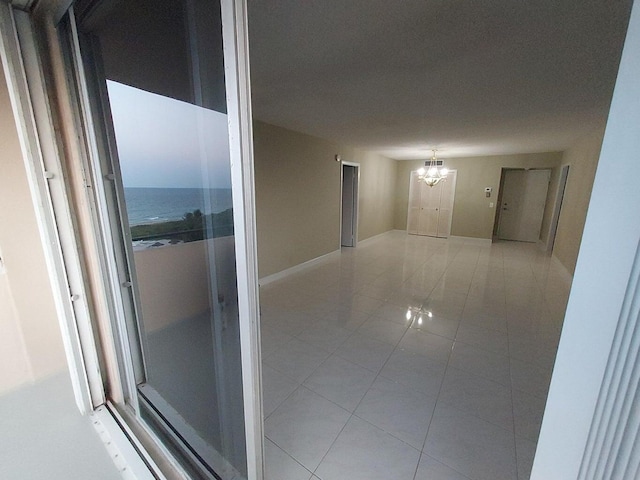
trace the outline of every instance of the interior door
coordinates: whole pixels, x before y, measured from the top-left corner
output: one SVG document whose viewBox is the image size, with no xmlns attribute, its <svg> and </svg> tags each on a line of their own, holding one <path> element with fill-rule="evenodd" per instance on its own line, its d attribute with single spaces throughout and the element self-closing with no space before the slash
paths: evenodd
<svg viewBox="0 0 640 480">
<path fill-rule="evenodd" d="M 441 189 L 440 202 L 438 214 L 437 237 L 449 237 L 451 230 L 454 198 L 457 175 L 457 171 L 449 171 L 445 181 L 441 181 L 438 185 Z"/>
<path fill-rule="evenodd" d="M 351 247 L 355 246 L 355 235 L 357 204 L 357 166 L 343 164 L 342 199 L 342 216 L 341 245 Z"/>
<path fill-rule="evenodd" d="M 570 167 L 568 164 L 562 167 L 558 184 L 557 193 L 550 226 L 549 231 L 549 236 L 547 242 L 547 251 L 552 251 L 555 241 L 560 214 L 562 205 Z"/>
<path fill-rule="evenodd" d="M 504 177 L 502 199 L 498 233 L 499 239 L 531 242 L 537 242 L 540 234 L 550 176 L 550 170 L 504 170 Z"/>
</svg>

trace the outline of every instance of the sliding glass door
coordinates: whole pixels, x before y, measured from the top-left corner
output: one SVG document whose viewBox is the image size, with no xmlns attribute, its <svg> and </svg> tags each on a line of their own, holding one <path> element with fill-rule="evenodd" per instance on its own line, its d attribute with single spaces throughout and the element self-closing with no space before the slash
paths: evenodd
<svg viewBox="0 0 640 480">
<path fill-rule="evenodd" d="M 123 374 L 131 385 L 125 402 L 181 461 L 184 469 L 196 478 L 247 479 L 247 450 L 245 434 L 245 400 L 234 229 L 234 195 L 241 195 L 232 184 L 221 9 L 216 0 L 138 0 L 134 1 L 78 2 L 68 27 L 77 46 L 76 71 L 81 72 L 87 99 L 85 124 L 93 141 L 95 178 L 105 183 L 96 186 L 97 212 L 108 237 L 107 248 L 112 248 L 120 302 Z"/>
</svg>

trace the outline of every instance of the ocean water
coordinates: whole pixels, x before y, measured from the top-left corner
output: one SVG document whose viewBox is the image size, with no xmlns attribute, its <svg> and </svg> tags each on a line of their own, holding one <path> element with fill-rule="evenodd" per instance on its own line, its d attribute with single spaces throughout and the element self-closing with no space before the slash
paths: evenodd
<svg viewBox="0 0 640 480">
<path fill-rule="evenodd" d="M 186 213 L 199 209 L 205 214 L 222 212 L 232 207 L 232 198 L 231 189 L 170 188 L 155 188 L 125 187 L 125 199 L 130 226 L 145 224 L 158 223 L 166 221 L 182 219 Z M 205 207 L 205 193 L 210 204 L 210 208 Z"/>
</svg>

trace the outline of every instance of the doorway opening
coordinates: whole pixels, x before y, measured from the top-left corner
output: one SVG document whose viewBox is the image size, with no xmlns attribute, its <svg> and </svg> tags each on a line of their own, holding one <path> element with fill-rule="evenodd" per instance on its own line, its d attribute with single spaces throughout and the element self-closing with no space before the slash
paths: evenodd
<svg viewBox="0 0 640 480">
<path fill-rule="evenodd" d="M 499 212 L 496 221 L 496 234 L 499 239 L 506 240 L 529 242 L 534 243 L 539 241 L 551 174 L 551 169 L 503 169 L 502 174 L 499 198 Z"/>
<path fill-rule="evenodd" d="M 564 165 L 561 169 L 554 209 L 552 214 L 547 243 L 547 253 L 552 253 L 555 241 L 559 219 L 563 201 L 570 165 Z"/>
<path fill-rule="evenodd" d="M 359 163 L 342 162 L 341 205 L 341 247 L 355 247 L 357 243 L 358 209 L 359 169 Z"/>
</svg>

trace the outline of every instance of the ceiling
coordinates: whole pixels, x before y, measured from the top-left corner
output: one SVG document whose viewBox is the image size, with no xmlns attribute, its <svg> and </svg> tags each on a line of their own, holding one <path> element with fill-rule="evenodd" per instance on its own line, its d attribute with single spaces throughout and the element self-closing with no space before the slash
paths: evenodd
<svg viewBox="0 0 640 480">
<path fill-rule="evenodd" d="M 441 158 L 565 150 L 582 135 L 600 125 L 607 116 L 632 0 L 404 0 L 398 3 L 381 0 L 248 0 L 251 72 L 254 117 L 265 122 L 334 141 L 374 151 L 396 159 L 424 158 L 436 147 Z"/>
</svg>

